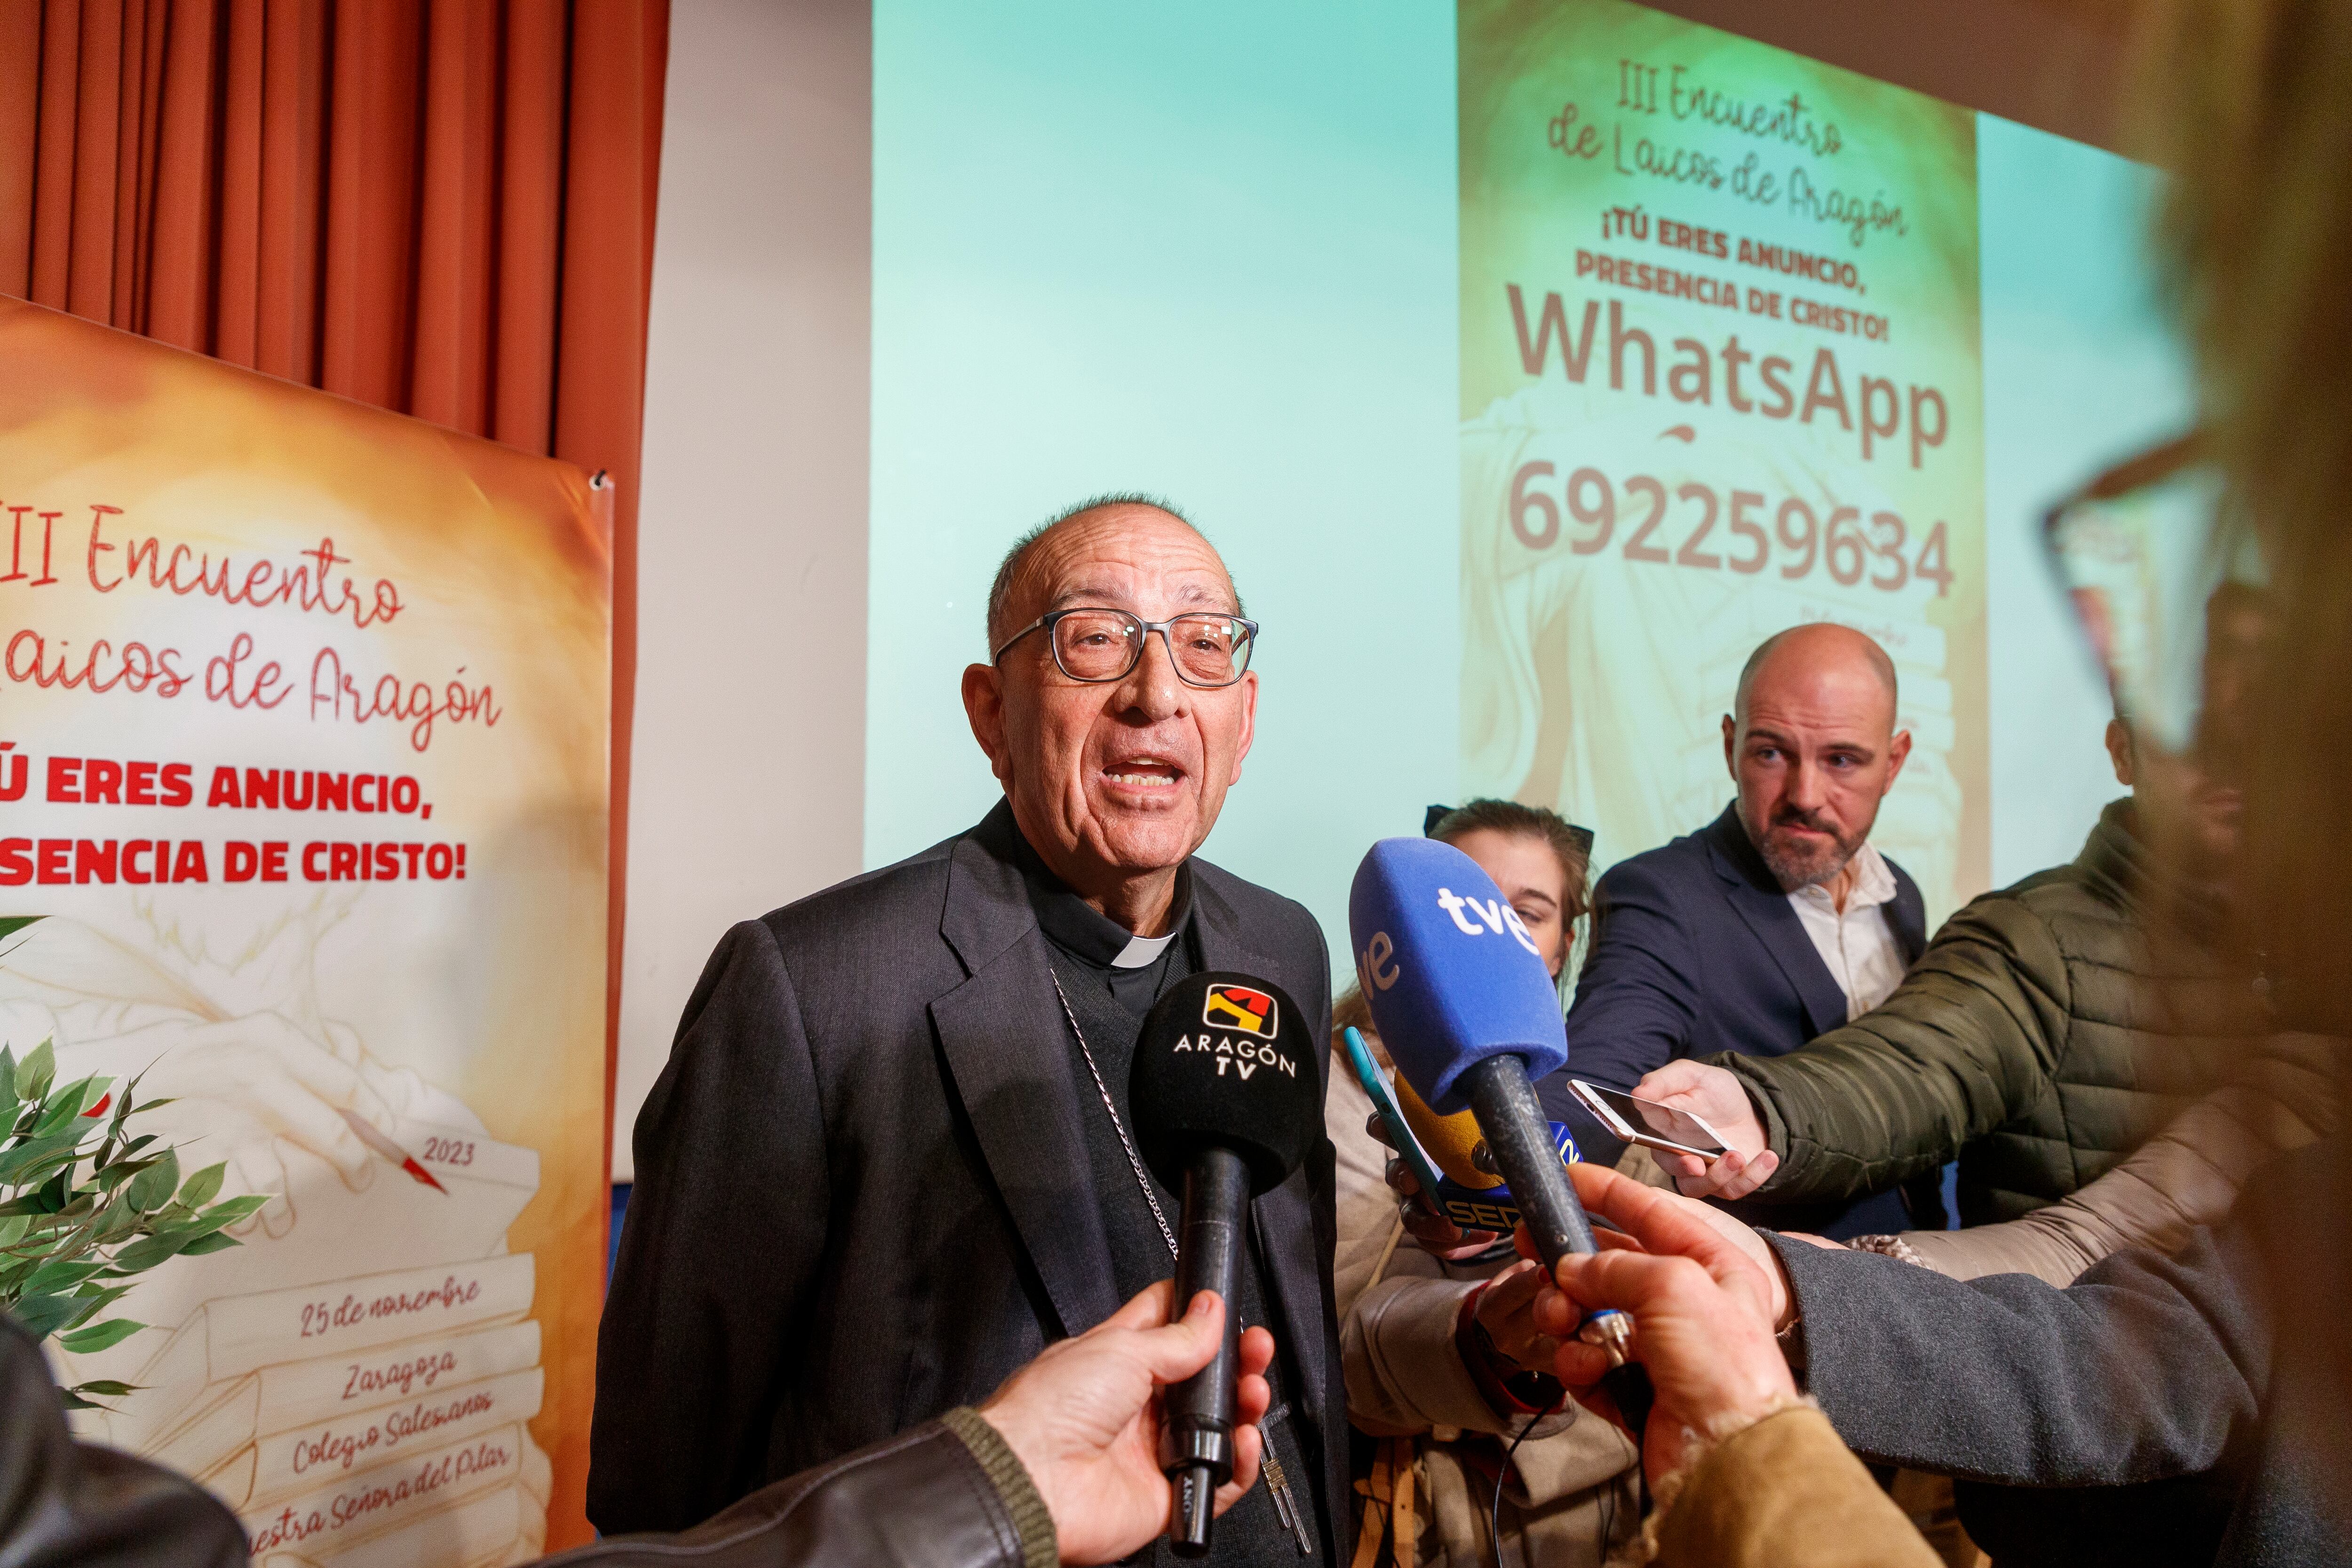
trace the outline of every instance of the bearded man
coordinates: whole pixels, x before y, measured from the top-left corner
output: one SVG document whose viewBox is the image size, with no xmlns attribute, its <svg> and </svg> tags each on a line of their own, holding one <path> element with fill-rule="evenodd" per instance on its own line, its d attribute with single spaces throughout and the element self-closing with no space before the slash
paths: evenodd
<svg viewBox="0 0 2352 1568">
<path fill-rule="evenodd" d="M 977 826 L 930 849 L 733 928 L 706 969 L 635 1131 L 636 1177 L 600 1336 L 588 1513 L 604 1532 L 684 1529 L 769 1482 L 982 1400 L 1047 1343 L 1088 1330 L 1173 1268 L 1179 1194 L 1155 1182 L 1136 1152 L 1125 1093 L 1143 1017 L 1164 987 L 1195 972 L 1237 971 L 1273 981 L 1304 1010 L 1307 1039 L 1328 1037 L 1329 962 L 1318 927 L 1304 908 L 1196 858 L 1252 742 L 1257 675 L 1247 667 L 1255 634 L 1220 556 L 1187 521 L 1161 504 L 1116 497 L 1078 507 L 1028 534 L 1006 556 L 987 600 L 988 660 L 962 672 L 966 714 L 1005 797 Z M 1347 1425 L 1332 1300 L 1333 1151 L 1323 1140 L 1288 1181 L 1255 1200 L 1233 1311 L 1276 1338 L 1264 1478 L 1216 1527 L 1212 1561 L 1262 1565 L 1333 1559 L 1332 1515 L 1346 1500 Z"/>
<path fill-rule="evenodd" d="M 1627 1091 L 1668 1061 L 1721 1052 L 1781 1056 L 1873 1009 L 1893 993 L 1925 944 L 1924 900 L 1911 878 L 1867 841 L 1881 805 L 1909 756 L 1911 735 L 1897 729 L 1897 683 L 1893 661 L 1870 637 L 1822 622 L 1784 630 L 1759 644 L 1744 666 L 1721 732 L 1738 797 L 1712 825 L 1615 865 L 1595 888 L 1593 940 L 1567 1020 L 1570 1067 L 1539 1087 L 1551 1117 L 1570 1125 L 1586 1157 L 1612 1163 L 1622 1149 L 1567 1091 L 1566 1076 Z M 1775 1224 L 1843 1237 L 1900 1228 L 1941 1228 L 1933 1174 L 1906 1190 L 1806 1212 L 1775 1211 Z"/>
</svg>

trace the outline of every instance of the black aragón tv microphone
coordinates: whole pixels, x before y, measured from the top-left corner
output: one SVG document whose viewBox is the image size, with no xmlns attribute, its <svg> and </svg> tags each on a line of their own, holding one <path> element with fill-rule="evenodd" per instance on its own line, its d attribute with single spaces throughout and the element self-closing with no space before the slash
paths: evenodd
<svg viewBox="0 0 2352 1568">
<path fill-rule="evenodd" d="M 1183 1194 L 1172 1311 L 1181 1314 L 1200 1289 L 1214 1290 L 1225 1304 L 1223 1344 L 1208 1366 L 1167 1391 L 1163 1410 L 1175 1457 L 1167 1470 L 1178 1491 L 1170 1544 L 1180 1556 L 1201 1556 L 1209 1549 L 1214 1493 L 1233 1475 L 1239 1323 L 1236 1292 L 1251 1200 L 1287 1180 L 1322 1131 L 1319 1055 L 1326 1047 L 1286 994 L 1269 982 L 1239 973 L 1206 972 L 1177 982 L 1157 1002 L 1143 1026 L 1130 1069 L 1129 1101 L 1139 1152 L 1160 1180 Z"/>
</svg>

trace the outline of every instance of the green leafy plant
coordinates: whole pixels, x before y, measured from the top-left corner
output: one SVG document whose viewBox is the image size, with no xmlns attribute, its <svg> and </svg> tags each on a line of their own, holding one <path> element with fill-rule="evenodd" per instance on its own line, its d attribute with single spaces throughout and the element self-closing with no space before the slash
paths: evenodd
<svg viewBox="0 0 2352 1568">
<path fill-rule="evenodd" d="M 218 1199 L 226 1167 L 216 1163 L 183 1178 L 176 1151 L 126 1127 L 130 1118 L 171 1101 L 136 1099 L 136 1078 L 114 1090 L 114 1079 L 93 1075 L 57 1087 L 54 1046 L 47 1039 L 20 1062 L 0 1047 L 0 1307 L 37 1341 L 55 1336 L 63 1349 L 81 1354 L 104 1350 L 147 1326 L 130 1318 L 103 1315 L 132 1288 L 135 1277 L 176 1256 L 195 1256 L 241 1245 L 224 1229 L 267 1203 L 267 1194 Z M 117 1397 L 135 1392 L 135 1385 L 100 1379 L 64 1390 L 68 1407 L 90 1408 L 96 1397 Z"/>
</svg>

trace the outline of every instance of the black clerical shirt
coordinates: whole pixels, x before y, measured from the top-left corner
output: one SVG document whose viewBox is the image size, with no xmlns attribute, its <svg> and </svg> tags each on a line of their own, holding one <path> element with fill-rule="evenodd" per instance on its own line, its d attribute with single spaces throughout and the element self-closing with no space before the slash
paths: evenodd
<svg viewBox="0 0 2352 1568">
<path fill-rule="evenodd" d="M 1086 1042 L 1066 1040 L 1079 1096 L 1089 1166 L 1110 1252 L 1116 1290 L 1122 1301 L 1174 1272 L 1174 1256 L 1144 1194 L 1129 1152 L 1133 1130 L 1127 1089 L 1133 1056 L 1146 1016 L 1165 987 L 1200 969 L 1192 917 L 1190 868 L 1180 868 L 1166 939 L 1139 939 L 1085 902 L 1023 842 L 1016 852 L 1030 899 L 1048 943 L 1050 967 Z M 1264 1479 L 1216 1524 L 1209 1563 L 1263 1568 L 1297 1568 L 1302 1562 L 1291 1535 L 1280 1525 Z M 1299 1504 L 1312 1519 L 1324 1517 L 1328 1505 L 1318 1483 L 1322 1470 L 1303 1458 L 1285 1391 L 1300 1385 L 1290 1348 L 1276 1331 L 1277 1355 L 1268 1373 L 1278 1420 L 1270 1415 L 1265 1428 Z M 1244 1326 L 1270 1326 L 1260 1239 L 1254 1226 L 1234 1302 Z M 1150 1176 L 1161 1215 L 1172 1230 L 1180 1225 L 1181 1194 Z M 1162 1539 L 1128 1561 L 1168 1567 L 1178 1562 Z M 1102 1103 L 1105 1090 L 1116 1110 L 1118 1127 Z"/>
</svg>

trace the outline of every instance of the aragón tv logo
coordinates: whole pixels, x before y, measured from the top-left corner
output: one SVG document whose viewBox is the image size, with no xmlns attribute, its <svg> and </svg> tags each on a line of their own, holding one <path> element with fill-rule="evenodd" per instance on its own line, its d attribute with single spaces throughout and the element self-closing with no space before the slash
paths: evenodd
<svg viewBox="0 0 2352 1568">
<path fill-rule="evenodd" d="M 1208 986 L 1203 1004 L 1202 1022 L 1210 1026 L 1236 1029 L 1271 1041 L 1278 1036 L 1277 1003 L 1266 993 L 1234 984 L 1218 984 Z"/>
<path fill-rule="evenodd" d="M 1245 1082 L 1262 1067 L 1272 1068 L 1290 1078 L 1297 1078 L 1297 1063 L 1271 1044 L 1278 1033 L 1277 1003 L 1265 993 L 1240 984 L 1220 984 L 1210 986 L 1203 1002 L 1203 1028 L 1198 1035 L 1180 1037 L 1171 1048 L 1173 1052 L 1206 1054 L 1213 1059 L 1217 1074 L 1223 1077 L 1230 1069 Z"/>
</svg>

